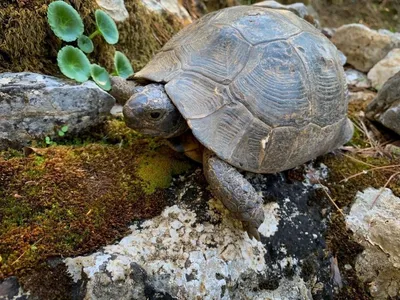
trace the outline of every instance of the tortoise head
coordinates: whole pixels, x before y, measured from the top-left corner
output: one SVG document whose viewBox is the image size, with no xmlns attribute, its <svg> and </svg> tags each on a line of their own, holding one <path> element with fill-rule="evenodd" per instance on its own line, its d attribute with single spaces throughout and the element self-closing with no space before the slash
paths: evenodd
<svg viewBox="0 0 400 300">
<path fill-rule="evenodd" d="M 136 88 L 132 97 L 128 100 L 124 106 L 123 111 L 125 122 L 127 126 L 141 133 L 153 136 L 158 136 L 168 138 L 180 135 L 188 128 L 187 123 L 167 95 L 162 84 L 150 84 L 143 87 Z"/>
</svg>

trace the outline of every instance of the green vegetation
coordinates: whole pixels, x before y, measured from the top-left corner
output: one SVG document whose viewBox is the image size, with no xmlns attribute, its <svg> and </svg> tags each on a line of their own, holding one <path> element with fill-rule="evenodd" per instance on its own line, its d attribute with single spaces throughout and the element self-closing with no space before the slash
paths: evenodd
<svg viewBox="0 0 400 300">
<path fill-rule="evenodd" d="M 127 225 L 133 221 L 152 217 L 160 213 L 166 204 L 165 188 L 169 186 L 173 175 L 180 174 L 188 170 L 191 166 L 189 160 L 165 146 L 158 140 L 145 138 L 126 128 L 122 120 L 110 120 L 100 136 L 108 136 L 107 143 L 88 143 L 51 146 L 46 148 L 35 148 L 36 152 L 26 157 L 15 151 L 7 151 L 0 154 L 0 250 L 0 280 L 11 275 L 17 275 L 31 281 L 32 277 L 24 277 L 30 269 L 36 270 L 47 258 L 55 256 L 71 256 L 90 252 L 119 238 L 127 231 Z"/>
<path fill-rule="evenodd" d="M 116 25 L 112 18 L 105 12 L 99 9 L 95 10 L 96 29 L 89 37 L 83 35 L 84 27 L 83 22 L 78 13 L 72 6 L 63 1 L 60 0 L 52 2 L 49 6 L 47 15 L 49 24 L 55 35 L 64 41 L 71 42 L 77 40 L 77 44 L 80 49 L 69 45 L 65 46 L 58 52 L 57 59 L 58 65 L 62 73 L 66 76 L 79 82 L 83 82 L 88 80 L 90 76 L 101 88 L 107 91 L 111 89 L 111 84 L 108 72 L 102 67 L 96 64 L 91 64 L 85 53 L 89 53 L 93 52 L 94 48 L 92 40 L 97 35 L 102 35 L 106 42 L 112 45 L 117 43 L 119 39 L 119 33 Z M 114 65 L 117 66 L 116 73 L 123 78 L 127 78 L 133 74 L 133 69 L 128 59 L 121 52 L 117 51 L 115 55 Z"/>
</svg>

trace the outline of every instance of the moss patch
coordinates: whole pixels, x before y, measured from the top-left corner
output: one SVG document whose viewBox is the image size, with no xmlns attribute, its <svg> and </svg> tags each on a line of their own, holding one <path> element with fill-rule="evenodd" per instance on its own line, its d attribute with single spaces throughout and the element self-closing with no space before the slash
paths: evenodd
<svg viewBox="0 0 400 300">
<path fill-rule="evenodd" d="M 61 75 L 56 62 L 57 53 L 63 44 L 53 33 L 48 25 L 46 17 L 47 7 L 51 0 L 14 1 L 9 0 L 0 5 L 0 72 L 14 72 L 29 71 L 52 75 Z M 150 12 L 141 4 L 140 0 L 126 0 L 125 4 L 130 16 L 126 21 L 117 24 L 120 34 L 120 42 L 114 46 L 108 44 L 99 36 L 94 39 L 95 51 L 88 56 L 91 61 L 98 63 L 110 71 L 113 69 L 113 58 L 115 50 L 123 52 L 130 60 L 135 70 L 142 68 L 161 46 L 170 39 L 173 34 L 182 28 L 182 24 L 172 15 L 162 15 Z M 84 22 L 86 34 L 95 30 L 94 12 L 98 7 L 95 0 L 71 0 L 66 2 L 70 3 L 80 14 Z"/>
<path fill-rule="evenodd" d="M 138 158 L 138 167 L 137 174 L 139 178 L 143 181 L 143 189 L 146 194 L 153 194 L 157 188 L 166 188 L 170 185 L 173 175 L 181 174 L 189 170 L 191 166 L 187 161 L 179 161 L 171 159 L 170 155 L 159 155 L 159 153 L 154 152 L 152 153 L 147 153 L 143 155 Z"/>
<path fill-rule="evenodd" d="M 171 175 L 181 173 L 190 168 L 189 161 L 155 140 L 142 138 L 131 131 L 124 133 L 110 132 L 110 135 L 118 135 L 120 139 L 126 141 L 125 145 L 85 143 L 81 146 L 63 145 L 40 149 L 41 156 L 36 154 L 24 157 L 17 152 L 2 152 L 0 158 L 0 279 L 13 275 L 19 276 L 23 282 L 33 284 L 31 275 L 49 257 L 72 256 L 90 252 L 119 238 L 127 231 L 127 225 L 134 220 L 149 218 L 159 214 L 166 204 L 166 196 L 163 189 L 169 185 Z M 109 123 L 118 128 L 118 121 Z"/>
<path fill-rule="evenodd" d="M 359 155 L 351 154 L 345 154 L 348 156 L 342 156 L 327 155 L 321 159 L 323 163 L 327 165 L 330 171 L 329 178 L 325 184 L 329 189 L 333 199 L 340 208 L 345 210 L 350 208 L 355 198 L 356 193 L 365 189 L 371 186 L 378 189 L 386 185 L 393 191 L 395 195 L 400 196 L 400 179 L 397 177 L 393 179 L 387 184 L 388 180 L 395 170 L 394 168 L 369 171 L 364 174 L 363 172 L 372 168 L 374 168 L 365 164 L 373 165 L 379 167 L 400 164 L 400 157 L 392 159 L 381 157 L 363 157 Z M 365 287 L 357 278 L 354 267 L 357 255 L 362 252 L 363 248 L 353 240 L 351 231 L 347 230 L 343 216 L 336 211 L 331 218 L 329 228 L 327 235 L 327 244 L 329 248 L 338 259 L 339 267 L 343 276 L 347 281 L 340 293 L 337 299 L 371 299 Z M 344 269 L 345 264 L 350 264 L 353 268 L 349 270 Z M 342 181 L 356 174 L 362 174 L 346 181 Z M 322 191 L 320 197 L 325 197 Z M 359 139 L 356 135 L 354 139 Z"/>
</svg>

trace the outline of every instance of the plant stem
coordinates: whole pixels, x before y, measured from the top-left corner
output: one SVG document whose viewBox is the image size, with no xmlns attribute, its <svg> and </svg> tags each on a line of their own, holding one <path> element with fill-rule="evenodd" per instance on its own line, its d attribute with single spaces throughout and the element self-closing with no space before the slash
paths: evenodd
<svg viewBox="0 0 400 300">
<path fill-rule="evenodd" d="M 98 29 L 92 33 L 89 37 L 90 40 L 91 38 L 91 40 L 96 36 L 101 33 L 100 32 Z"/>
</svg>

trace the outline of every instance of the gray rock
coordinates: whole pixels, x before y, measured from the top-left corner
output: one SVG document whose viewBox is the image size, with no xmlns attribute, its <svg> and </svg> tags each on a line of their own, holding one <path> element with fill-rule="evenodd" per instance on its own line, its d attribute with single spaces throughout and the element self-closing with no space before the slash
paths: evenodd
<svg viewBox="0 0 400 300">
<path fill-rule="evenodd" d="M 142 0 L 141 2 L 145 7 L 151 11 L 161 14 L 162 14 L 166 13 L 175 15 L 175 16 L 185 24 L 189 24 L 192 23 L 192 19 L 189 13 L 183 5 L 177 0 Z"/>
<path fill-rule="evenodd" d="M 343 66 L 347 63 L 347 58 L 342 51 L 338 50 L 337 49 L 339 57 L 342 67 Z"/>
<path fill-rule="evenodd" d="M 347 62 L 353 66 L 358 70 L 364 72 L 368 72 L 371 68 L 388 54 L 392 49 L 400 47 L 400 40 L 386 34 L 383 34 L 371 29 L 364 25 L 358 24 L 347 24 L 349 25 L 344 25 L 337 29 L 331 40 L 347 57 Z"/>
<path fill-rule="evenodd" d="M 100 7 L 100 8 L 108 13 L 115 21 L 119 21 L 121 22 L 125 20 L 129 17 L 129 14 L 125 6 L 124 0 L 96 0 L 96 2 Z"/>
<path fill-rule="evenodd" d="M 396 40 L 400 41 L 400 33 L 398 32 L 392 32 L 386 29 L 380 29 L 379 28 L 378 33 L 387 35 Z"/>
<path fill-rule="evenodd" d="M 392 130 L 398 134 L 400 134 L 400 72 L 398 72 L 385 83 L 375 99 L 369 104 L 366 111 L 366 115 L 369 119 L 380 122 L 382 124 L 386 127 Z"/>
<path fill-rule="evenodd" d="M 327 38 L 331 39 L 335 33 L 337 29 L 338 28 L 323 27 L 321 30 L 321 31 Z"/>
<path fill-rule="evenodd" d="M 378 90 L 382 88 L 384 84 L 387 80 L 398 72 L 400 72 L 400 49 L 397 48 L 392 50 L 387 54 L 385 58 L 378 62 L 368 73 L 368 78 L 371 82 L 373 87 Z"/>
<path fill-rule="evenodd" d="M 307 7 L 304 3 L 295 3 L 288 5 L 283 5 L 276 1 L 268 0 L 269 1 L 264 1 L 255 3 L 254 5 L 263 7 L 288 10 L 294 13 L 298 16 L 306 20 L 318 28 L 320 27 L 319 24 L 318 16 L 314 9 L 313 10 L 311 6 Z"/>
<path fill-rule="evenodd" d="M 262 238 L 262 242 L 249 238 L 246 232 L 240 229 L 241 223 L 228 217 L 229 213 L 220 202 L 212 199 L 207 189 L 204 178 L 200 169 L 188 176 L 181 176 L 174 181 L 169 191 L 171 202 L 161 215 L 145 222 L 139 222 L 131 227 L 131 233 L 119 242 L 91 255 L 65 259 L 68 270 L 75 282 L 87 281 L 86 290 L 82 296 L 86 299 L 155 299 L 159 297 L 166 299 L 310 299 L 331 299 L 334 292 L 331 276 L 330 258 L 325 249 L 324 236 L 326 221 L 321 213 L 326 207 L 326 202 L 313 201 L 316 186 L 309 181 L 327 173 L 325 167 L 317 170 L 308 165 L 304 182 L 293 182 L 287 179 L 285 174 L 268 175 L 245 173 L 246 178 L 250 180 L 255 188 L 269 201 L 264 202 L 265 221 L 259 228 Z"/>
<path fill-rule="evenodd" d="M 368 90 L 364 90 L 366 91 L 350 92 L 349 93 L 349 102 L 361 101 L 369 103 L 376 97 L 376 93 Z"/>
<path fill-rule="evenodd" d="M 360 88 L 370 88 L 371 86 L 371 84 L 366 74 L 356 70 L 352 69 L 349 69 L 345 70 L 347 84 L 350 86 L 352 86 Z"/>
<path fill-rule="evenodd" d="M 28 299 L 29 295 L 29 294 L 24 293 L 16 277 L 9 277 L 2 281 L 0 281 L 0 300 L 24 300 Z"/>
<path fill-rule="evenodd" d="M 46 136 L 55 137 L 61 126 L 68 125 L 68 133 L 78 133 L 102 122 L 109 113 L 115 102 L 114 98 L 102 90 L 94 83 L 90 81 L 80 84 L 50 76 L 25 72 L 27 73 L 6 73 L 0 74 L 0 149 L 11 147 L 18 148 L 27 144 L 34 139 L 42 139 Z"/>
<path fill-rule="evenodd" d="M 349 214 L 346 218 L 347 227 L 352 230 L 356 239 L 365 249 L 359 256 L 356 261 L 356 270 L 359 277 L 369 288 L 370 292 L 374 299 L 397 299 L 400 295 L 400 198 L 394 196 L 391 190 L 386 188 L 379 190 L 372 188 L 368 188 L 362 192 L 358 192 L 354 203 Z"/>
</svg>

